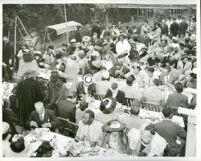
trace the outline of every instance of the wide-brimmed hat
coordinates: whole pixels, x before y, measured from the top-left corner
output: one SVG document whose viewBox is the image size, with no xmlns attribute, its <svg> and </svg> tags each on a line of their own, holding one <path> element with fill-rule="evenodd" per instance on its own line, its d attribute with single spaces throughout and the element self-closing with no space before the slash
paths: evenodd
<svg viewBox="0 0 201 161">
<path fill-rule="evenodd" d="M 76 39 L 71 39 L 70 43 L 71 42 L 72 43 L 76 43 Z"/>
<path fill-rule="evenodd" d="M 12 143 L 10 145 L 11 150 L 14 152 L 18 153 L 22 152 L 25 148 L 24 139 L 23 137 L 20 137 L 15 141 L 14 142 L 12 138 Z"/>
<path fill-rule="evenodd" d="M 116 106 L 116 100 L 112 98 L 106 98 L 102 100 L 100 106 L 100 110 L 105 114 L 109 114 L 113 112 Z"/>
<path fill-rule="evenodd" d="M 109 79 L 110 77 L 110 73 L 106 70 L 105 69 L 102 73 L 103 80 L 104 79 Z"/>
<path fill-rule="evenodd" d="M 36 151 L 37 155 L 36 153 L 36 157 L 45 157 L 43 156 L 47 157 L 51 157 L 52 153 L 52 152 L 54 149 L 50 144 L 50 142 L 46 141 L 44 141 L 39 147 Z"/>
<path fill-rule="evenodd" d="M 90 36 L 84 36 L 82 40 L 84 41 L 82 42 L 89 42 L 91 40 Z"/>
<path fill-rule="evenodd" d="M 127 37 L 126 33 L 120 33 L 119 37 L 120 36 Z"/>
<path fill-rule="evenodd" d="M 41 74 L 34 70 L 29 70 L 27 71 L 23 74 L 23 77 L 29 77 L 27 78 L 36 77 L 40 75 Z"/>
<path fill-rule="evenodd" d="M 122 123 L 121 123 L 117 120 L 112 120 L 108 122 L 102 127 L 103 129 L 103 131 L 110 132 L 118 132 L 122 131 L 126 128 L 126 124 Z"/>
<path fill-rule="evenodd" d="M 86 74 L 85 76 L 84 74 L 83 80 L 86 85 L 89 85 L 93 83 L 93 78 L 91 74 Z"/>
</svg>

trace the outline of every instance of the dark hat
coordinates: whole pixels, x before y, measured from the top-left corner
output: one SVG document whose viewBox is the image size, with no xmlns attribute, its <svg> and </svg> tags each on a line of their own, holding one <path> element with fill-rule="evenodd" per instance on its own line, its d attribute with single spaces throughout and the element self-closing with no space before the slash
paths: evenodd
<svg viewBox="0 0 201 161">
<path fill-rule="evenodd" d="M 116 106 L 116 99 L 112 98 L 107 98 L 103 99 L 100 105 L 100 110 L 105 114 L 109 114 L 113 112 Z"/>
<path fill-rule="evenodd" d="M 36 153 L 36 157 L 51 157 L 52 156 L 52 152 L 54 148 L 52 147 L 48 141 L 44 141 L 39 147 L 36 151 L 37 155 Z"/>
<path fill-rule="evenodd" d="M 21 138 L 18 138 L 18 140 L 14 142 L 13 141 L 10 145 L 11 150 L 14 152 L 18 153 L 22 152 L 25 148 L 24 142 L 24 138 L 23 137 L 19 137 Z"/>
<path fill-rule="evenodd" d="M 63 83 L 66 83 L 66 78 L 59 76 L 57 79 L 61 80 Z"/>
</svg>

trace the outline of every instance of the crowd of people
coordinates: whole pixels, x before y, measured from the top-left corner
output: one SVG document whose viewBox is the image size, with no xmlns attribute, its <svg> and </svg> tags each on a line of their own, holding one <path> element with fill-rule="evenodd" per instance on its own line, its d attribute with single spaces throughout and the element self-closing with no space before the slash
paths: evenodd
<svg viewBox="0 0 201 161">
<path fill-rule="evenodd" d="M 134 25 L 117 24 L 102 29 L 97 21 L 91 29 L 91 35 L 81 37 L 78 27 L 75 39 L 71 39 L 70 44 L 62 44 L 62 48 L 56 49 L 53 44 L 49 45 L 44 54 L 39 51 L 35 51 L 34 46 L 30 46 L 23 44 L 16 57 L 12 56 L 12 52 L 8 37 L 3 36 L 3 82 L 9 82 L 17 84 L 14 88 L 10 97 L 9 96 L 10 107 L 18 117 L 24 130 L 29 130 L 33 128 L 49 128 L 54 131 L 58 129 L 60 125 L 57 117 L 67 118 L 72 122 L 78 123 L 78 129 L 75 138 L 76 141 L 89 141 L 92 146 L 101 146 L 107 148 L 116 148 L 116 142 L 111 143 L 107 139 L 109 138 L 114 140 L 118 135 L 121 139 L 118 142 L 125 153 L 141 156 L 147 156 L 151 155 L 150 148 L 152 141 L 155 137 L 160 138 L 162 147 L 152 156 L 184 156 L 184 151 L 186 136 L 186 132 L 187 118 L 183 116 L 185 124 L 184 128 L 171 121 L 172 116 L 176 114 L 179 107 L 194 109 L 196 108 L 196 94 L 193 94 L 191 100 L 182 92 L 188 88 L 196 89 L 197 76 L 196 41 L 196 18 L 192 16 L 192 22 L 190 26 L 186 21 L 184 17 L 162 19 L 161 22 L 155 21 L 152 27 L 147 20 L 138 28 Z M 100 111 L 105 115 L 113 113 L 116 109 L 116 104 L 120 104 L 124 106 L 131 106 L 131 114 L 138 115 L 142 104 L 145 103 L 151 104 L 159 107 L 165 119 L 157 123 L 147 125 L 140 130 L 124 128 L 119 127 L 117 131 L 112 130 L 96 120 L 94 111 L 88 108 L 91 100 L 99 98 L 98 96 L 102 97 Z M 9 123 L 12 135 L 17 133 L 13 122 L 6 113 L 6 101 L 3 110 L 3 121 Z M 39 79 L 42 68 L 51 73 L 50 78 L 45 81 Z M 76 112 L 77 108 L 84 112 L 81 120 L 77 122 L 76 117 Z M 164 94 L 163 88 L 167 88 L 173 92 L 168 95 Z M 135 100 L 131 105 L 127 103 L 127 98 Z M 127 82 L 122 87 L 118 83 L 119 80 Z M 126 144 L 124 138 L 128 138 Z M 8 133 L 5 129 L 6 138 Z M 12 69 L 15 65 L 15 71 Z M 65 85 L 70 83 L 69 87 Z"/>
</svg>

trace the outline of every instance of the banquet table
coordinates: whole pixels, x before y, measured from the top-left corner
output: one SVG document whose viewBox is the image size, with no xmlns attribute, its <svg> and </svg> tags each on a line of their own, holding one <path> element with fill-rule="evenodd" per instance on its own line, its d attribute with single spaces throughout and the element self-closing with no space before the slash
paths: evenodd
<svg viewBox="0 0 201 161">
<path fill-rule="evenodd" d="M 39 147 L 42 143 L 44 141 L 49 141 L 51 145 L 54 149 L 52 153 L 52 157 L 66 157 L 66 152 L 69 151 L 73 154 L 73 157 L 108 157 L 112 156 L 119 157 L 119 156 L 124 157 L 134 157 L 126 154 L 119 153 L 119 152 L 113 149 L 106 149 L 99 146 L 94 147 L 90 147 L 90 144 L 87 142 L 75 142 L 74 139 L 66 136 L 61 135 L 57 133 L 51 132 L 48 129 L 44 128 L 35 128 L 37 129 L 30 131 L 25 137 L 24 135 L 25 145 L 25 150 L 19 153 L 10 153 L 10 156 L 7 155 L 6 157 L 35 157 L 36 153 L 35 152 Z M 9 146 L 5 147 L 9 149 Z"/>
<path fill-rule="evenodd" d="M 105 114 L 100 111 L 99 108 L 101 101 L 99 100 L 93 100 L 89 103 L 88 108 L 94 112 L 95 116 L 95 120 L 96 120 L 104 124 L 111 120 L 113 120 L 115 119 L 121 122 L 126 124 L 127 128 L 131 129 L 132 128 L 140 129 L 143 125 L 151 123 L 155 123 L 160 121 L 164 119 L 162 112 L 150 111 L 144 109 L 140 109 L 140 111 L 138 115 L 137 116 L 130 113 L 125 113 L 124 111 L 125 109 L 129 109 L 129 107 L 124 106 L 119 103 L 117 103 L 117 105 L 114 112 L 113 112 L 109 114 Z M 178 116 L 173 116 L 172 121 L 181 126 L 182 127 L 184 127 L 184 122 L 182 117 Z M 84 111 L 82 111 L 78 108 L 78 104 L 77 106 L 76 111 L 76 123 L 77 123 L 81 120 L 84 113 Z"/>
</svg>

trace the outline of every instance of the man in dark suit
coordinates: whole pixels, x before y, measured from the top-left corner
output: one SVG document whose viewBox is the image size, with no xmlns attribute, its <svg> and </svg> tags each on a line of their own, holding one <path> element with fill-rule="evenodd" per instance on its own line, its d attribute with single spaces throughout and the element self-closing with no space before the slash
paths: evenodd
<svg viewBox="0 0 201 161">
<path fill-rule="evenodd" d="M 155 129 L 158 134 L 165 139 L 168 144 L 167 143 L 165 155 L 168 156 L 175 156 L 179 155 L 181 151 L 185 144 L 186 134 L 185 130 L 183 128 L 171 121 L 172 115 L 173 117 L 173 112 L 171 108 L 164 108 L 162 112 L 165 118 L 165 119 L 159 122 L 154 124 Z"/>
<path fill-rule="evenodd" d="M 113 83 L 111 86 L 111 89 L 108 89 L 106 94 L 105 97 L 106 98 L 112 98 L 110 97 L 116 98 L 117 102 L 121 103 L 122 105 L 126 105 L 125 93 L 122 91 L 118 89 L 118 84 L 117 83 Z"/>
<path fill-rule="evenodd" d="M 160 24 L 161 31 L 161 35 L 169 36 L 168 35 L 168 26 L 165 22 L 165 19 L 163 19 L 161 25 Z"/>
<path fill-rule="evenodd" d="M 182 17 L 182 21 L 179 25 L 179 33 L 181 38 L 185 37 L 186 32 L 188 28 L 188 23 L 186 22 L 184 17 Z"/>
<path fill-rule="evenodd" d="M 179 24 L 177 23 L 175 18 L 174 17 L 173 22 L 170 27 L 171 34 L 174 36 L 177 36 L 179 29 Z"/>
<path fill-rule="evenodd" d="M 58 125 L 58 121 L 54 112 L 54 111 L 47 109 L 44 108 L 44 104 L 41 102 L 37 102 L 33 105 L 35 105 L 35 111 L 32 112 L 29 120 L 27 124 L 29 126 L 27 127 L 34 128 L 49 128 L 54 131 L 57 127 Z"/>
</svg>

